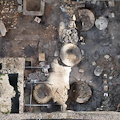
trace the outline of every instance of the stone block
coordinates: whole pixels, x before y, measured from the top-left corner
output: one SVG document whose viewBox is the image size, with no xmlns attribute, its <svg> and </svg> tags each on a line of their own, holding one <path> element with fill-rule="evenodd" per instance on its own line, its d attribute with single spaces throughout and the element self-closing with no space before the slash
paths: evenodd
<svg viewBox="0 0 120 120">
<path fill-rule="evenodd" d="M 45 61 L 45 53 L 39 53 L 39 61 Z"/>
<path fill-rule="evenodd" d="M 35 0 L 37 1 L 31 0 L 23 0 L 23 14 L 25 15 L 38 16 L 42 16 L 44 13 L 45 1 L 43 0 Z"/>
</svg>

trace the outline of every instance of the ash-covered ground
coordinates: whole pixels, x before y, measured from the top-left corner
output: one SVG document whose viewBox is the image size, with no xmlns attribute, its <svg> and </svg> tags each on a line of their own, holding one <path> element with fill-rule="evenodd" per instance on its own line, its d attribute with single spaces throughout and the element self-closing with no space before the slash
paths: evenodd
<svg viewBox="0 0 120 120">
<path fill-rule="evenodd" d="M 88 2 L 85 3 L 85 8 L 91 10 L 94 14 L 96 19 L 101 16 L 105 16 L 108 21 L 108 26 L 105 30 L 101 30 L 97 29 L 95 25 L 88 31 L 82 31 L 77 28 L 78 34 L 79 39 L 81 35 L 84 39 L 85 43 L 83 46 L 79 40 L 76 45 L 80 48 L 83 57 L 81 62 L 77 66 L 72 67 L 72 71 L 70 75 L 70 82 L 75 81 L 83 81 L 87 83 L 90 87 L 92 91 L 92 97 L 85 103 L 80 104 L 72 101 L 71 102 L 70 97 L 67 102 L 68 110 L 81 111 L 114 111 L 119 110 L 120 96 L 120 73 L 119 75 L 120 67 L 119 69 L 120 63 L 120 42 L 119 37 L 120 37 L 119 33 L 120 27 L 120 2 L 116 1 L 114 7 L 110 7 L 107 2 L 98 2 L 95 4 Z M 35 62 L 34 61 L 34 66 L 39 66 L 38 56 L 39 52 L 44 52 L 46 56 L 46 60 L 49 65 L 56 57 L 54 53 L 56 51 L 60 52 L 61 46 L 64 45 L 60 42 L 59 35 L 59 25 L 61 21 L 67 24 L 70 16 L 65 12 L 64 12 L 59 8 L 66 3 L 60 0 L 46 0 L 45 11 L 44 15 L 41 17 L 41 23 L 39 24 L 34 21 L 35 16 L 26 16 L 21 13 L 18 13 L 16 6 L 19 4 L 14 0 L 0 0 L 0 19 L 2 19 L 8 31 L 5 37 L 0 38 L 0 58 L 7 57 L 16 57 L 33 58 Z M 94 71 L 98 65 L 101 67 L 103 71 L 100 76 L 95 76 Z M 106 92 L 104 90 L 104 77 L 103 79 L 104 74 L 107 74 L 107 79 L 106 77 L 108 89 Z M 29 73 L 39 71 L 37 70 L 33 71 L 25 70 L 25 78 L 28 78 Z M 25 101 L 30 101 L 27 97 Z M 60 59 L 59 54 L 56 58 Z M 103 94 L 108 93 L 107 97 Z M 82 72 L 79 72 L 79 69 L 82 69 Z M 43 112 L 47 110 L 43 108 Z M 36 111 L 39 109 L 34 110 Z"/>
</svg>

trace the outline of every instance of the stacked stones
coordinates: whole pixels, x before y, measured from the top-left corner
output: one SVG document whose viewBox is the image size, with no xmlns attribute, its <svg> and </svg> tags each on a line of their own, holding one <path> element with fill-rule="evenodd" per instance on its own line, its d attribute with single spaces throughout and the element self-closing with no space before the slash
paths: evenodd
<svg viewBox="0 0 120 120">
<path fill-rule="evenodd" d="M 62 32 L 61 40 L 59 40 L 63 43 L 71 43 L 76 44 L 78 41 L 79 40 L 77 30 L 75 28 L 72 28 L 68 29 L 64 29 Z"/>
</svg>

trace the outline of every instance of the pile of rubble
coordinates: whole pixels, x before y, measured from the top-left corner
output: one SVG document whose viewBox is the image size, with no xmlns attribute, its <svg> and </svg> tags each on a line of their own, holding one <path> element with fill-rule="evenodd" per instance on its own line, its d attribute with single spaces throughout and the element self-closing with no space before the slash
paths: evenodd
<svg viewBox="0 0 120 120">
<path fill-rule="evenodd" d="M 46 81 L 47 79 L 48 78 L 44 76 L 46 75 L 40 71 L 38 71 L 34 73 L 30 73 L 27 79 L 29 81 Z"/>
<path fill-rule="evenodd" d="M 76 44 L 78 41 L 79 40 L 77 30 L 74 28 L 70 28 L 72 29 L 65 29 L 62 31 L 62 35 L 60 41 L 63 43 L 71 43 Z"/>
<path fill-rule="evenodd" d="M 17 8 L 18 4 L 16 0 L 0 0 L 0 7 L 1 5 L 0 10 L 1 16 L 0 17 L 0 21 L 1 19 L 7 28 L 8 29 L 16 29 L 16 25 L 18 20 L 18 15 Z"/>
<path fill-rule="evenodd" d="M 72 18 L 73 14 L 74 14 L 75 8 L 73 6 L 67 5 L 63 5 L 61 6 L 60 7 L 61 11 L 67 13 L 68 16 Z"/>
</svg>

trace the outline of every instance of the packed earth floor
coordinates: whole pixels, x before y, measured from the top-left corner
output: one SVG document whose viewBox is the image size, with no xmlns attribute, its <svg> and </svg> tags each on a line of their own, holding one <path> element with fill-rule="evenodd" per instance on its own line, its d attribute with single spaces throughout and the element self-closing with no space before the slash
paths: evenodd
<svg viewBox="0 0 120 120">
<path fill-rule="evenodd" d="M 76 29 L 78 33 L 78 38 L 80 39 L 81 35 L 84 39 L 84 45 L 79 39 L 76 45 L 80 48 L 82 55 L 82 60 L 80 63 L 73 67 L 69 77 L 71 86 L 73 82 L 82 81 L 88 84 L 92 91 L 92 95 L 88 101 L 84 103 L 79 103 L 72 101 L 70 95 L 70 90 L 68 94 L 69 96 L 67 103 L 67 110 L 78 111 L 119 111 L 120 105 L 120 60 L 120 32 L 119 34 L 120 26 L 120 2 L 116 1 L 114 6 L 109 6 L 108 2 L 101 1 L 101 2 L 92 3 L 88 0 L 85 4 L 85 8 L 91 10 L 95 16 L 95 20 L 102 16 L 106 18 L 108 22 L 107 28 L 103 30 L 99 30 L 95 25 L 89 30 L 85 31 L 80 30 L 78 26 Z M 38 18 L 42 19 L 39 24 L 34 21 L 35 16 L 23 15 L 23 12 L 17 12 L 17 7 L 18 5 L 17 0 L 0 0 L 0 18 L 4 23 L 8 32 L 5 37 L 0 38 L 0 58 L 9 57 L 22 57 L 26 59 L 32 58 L 32 65 L 38 67 L 39 65 L 39 53 L 45 53 L 45 60 L 47 65 L 51 65 L 51 64 L 56 57 L 62 65 L 60 57 L 60 51 L 63 44 L 60 39 L 59 32 L 60 22 L 64 22 L 66 26 L 69 22 L 70 16 L 65 10 L 66 3 L 62 0 L 45 0 L 45 12 L 43 16 Z M 41 70 L 37 69 L 26 69 L 24 78 L 26 82 L 30 77 L 34 77 L 33 75 L 38 73 L 41 78 L 41 81 L 45 81 L 48 79 L 43 74 Z M 53 104 L 53 108 L 39 107 L 34 107 L 31 112 L 47 112 L 60 111 L 60 107 L 56 107 L 52 100 L 48 104 Z M 26 104 L 29 104 L 30 94 L 30 85 L 27 85 L 24 92 L 25 96 L 24 97 Z M 99 76 L 95 76 L 95 70 L 99 67 L 102 72 Z M 73 7 L 72 11 L 76 14 L 76 9 Z M 24 112 L 29 112 L 28 108 L 26 107 Z M 107 85 L 107 90 L 104 89 Z M 36 104 L 33 98 L 33 103 Z M 33 74 L 32 76 L 29 74 Z"/>
</svg>

